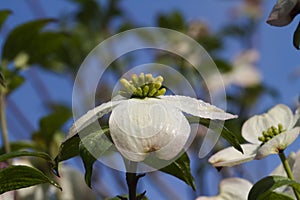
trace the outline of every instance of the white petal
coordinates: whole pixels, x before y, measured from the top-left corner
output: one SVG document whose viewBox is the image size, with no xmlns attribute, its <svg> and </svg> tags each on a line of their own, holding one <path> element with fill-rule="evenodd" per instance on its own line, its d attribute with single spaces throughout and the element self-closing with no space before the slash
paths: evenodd
<svg viewBox="0 0 300 200">
<path fill-rule="evenodd" d="M 259 145 L 249 144 L 242 144 L 241 146 L 244 152 L 244 154 L 243 154 L 232 147 L 229 147 L 222 150 L 210 157 L 208 161 L 214 166 L 217 167 L 223 167 L 227 166 L 228 167 L 240 164 L 254 159 L 256 152 L 259 147 Z"/>
<path fill-rule="evenodd" d="M 190 126 L 181 111 L 174 107 L 167 104 L 159 99 L 150 98 L 148 99 L 131 99 L 125 102 L 123 102 L 113 110 L 109 120 L 110 132 L 115 145 L 122 155 L 129 160 L 137 162 L 142 161 L 149 152 L 155 152 L 159 158 L 168 160 L 176 156 L 183 148 L 188 138 L 190 131 Z"/>
<path fill-rule="evenodd" d="M 215 106 L 198 99 L 192 98 L 191 97 L 175 95 L 176 96 L 167 95 L 165 96 L 159 96 L 159 98 L 171 105 L 176 107 L 186 113 L 203 118 L 215 119 L 224 120 L 235 118 L 238 116 L 227 113 L 221 109 Z"/>
<path fill-rule="evenodd" d="M 285 149 L 296 140 L 300 132 L 300 127 L 297 127 L 293 129 L 282 133 L 276 136 L 267 142 L 262 146 L 259 148 L 256 156 L 255 159 L 261 159 L 271 154 L 278 154 L 280 150 L 284 150 Z"/>
<path fill-rule="evenodd" d="M 246 179 L 238 178 L 227 178 L 223 180 L 222 180 L 220 184 L 219 189 L 220 191 L 218 196 L 208 197 L 199 197 L 195 200 L 247 200 L 247 199 L 249 192 L 253 185 L 247 180 Z"/>
<path fill-rule="evenodd" d="M 300 182 L 300 150 L 296 153 L 296 157 L 295 162 L 293 167 L 293 171 L 292 169 L 294 177 L 297 182 Z"/>
<path fill-rule="evenodd" d="M 105 103 L 102 104 L 89 111 L 74 122 L 74 123 L 70 129 L 68 134 L 67 139 L 71 137 L 81 131 L 86 127 L 91 124 L 104 115 L 110 112 L 116 106 L 122 102 L 128 100 L 120 100 L 118 101 L 112 101 Z"/>
<path fill-rule="evenodd" d="M 256 115 L 247 120 L 243 125 L 242 130 L 242 135 L 247 141 L 252 143 L 255 144 L 261 144 L 261 141 L 257 140 L 259 136 L 262 136 L 262 132 L 265 131 L 272 126 L 278 127 L 278 124 L 282 124 L 284 129 L 287 130 L 291 129 L 294 125 L 294 116 L 290 108 L 282 104 L 278 104 L 267 112 L 261 115 Z"/>
</svg>

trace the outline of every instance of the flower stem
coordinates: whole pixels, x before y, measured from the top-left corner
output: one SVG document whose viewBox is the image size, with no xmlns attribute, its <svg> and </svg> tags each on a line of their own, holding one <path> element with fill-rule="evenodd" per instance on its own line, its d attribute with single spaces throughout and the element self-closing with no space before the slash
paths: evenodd
<svg viewBox="0 0 300 200">
<path fill-rule="evenodd" d="M 129 196 L 129 200 L 139 200 L 143 197 L 145 193 L 142 194 L 142 196 L 137 196 L 137 193 L 136 193 L 138 181 L 141 177 L 145 176 L 145 174 L 136 175 L 138 174 L 136 173 L 135 172 L 137 167 L 137 163 L 136 162 L 128 161 L 127 163 L 125 162 L 127 165 L 126 180 L 128 188 Z"/>
<path fill-rule="evenodd" d="M 5 94 L 4 93 L 3 88 L 0 88 L 0 116 L 1 130 L 3 142 L 5 152 L 8 153 L 11 151 L 10 147 L 10 143 L 9 143 L 7 127 L 6 116 L 5 110 L 6 110 Z"/>
<path fill-rule="evenodd" d="M 293 177 L 292 171 L 289 164 L 283 151 L 279 153 L 279 156 L 281 160 L 283 166 L 286 172 L 289 179 L 294 180 L 294 175 Z M 300 200 L 300 196 L 298 192 L 292 187 L 297 200 Z"/>
</svg>

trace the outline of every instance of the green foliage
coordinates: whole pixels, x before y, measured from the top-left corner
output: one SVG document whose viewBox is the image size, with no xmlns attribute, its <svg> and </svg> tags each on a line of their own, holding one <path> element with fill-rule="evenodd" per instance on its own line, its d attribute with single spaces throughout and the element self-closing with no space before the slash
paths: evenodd
<svg viewBox="0 0 300 200">
<path fill-rule="evenodd" d="M 255 184 L 251 189 L 249 193 L 248 200 L 256 200 L 271 199 L 268 197 L 275 197 L 278 194 L 283 200 L 283 194 L 274 193 L 274 190 L 280 187 L 285 186 L 290 186 L 294 188 L 299 194 L 300 190 L 300 184 L 295 181 L 290 179 L 286 177 L 278 176 L 269 176 L 262 179 Z M 284 197 L 287 199 L 290 197 Z"/>
<path fill-rule="evenodd" d="M 109 129 L 104 129 L 106 130 L 97 130 L 82 138 L 79 144 L 79 150 L 81 158 L 84 164 L 85 170 L 85 180 L 88 186 L 91 187 L 91 182 L 93 166 L 94 162 L 99 158 L 112 146 L 112 142 L 108 139 L 106 135 L 109 131 Z M 92 151 L 93 155 L 90 153 Z"/>
<path fill-rule="evenodd" d="M 51 66 L 57 57 L 56 53 L 62 46 L 64 39 L 66 39 L 66 35 L 61 32 L 52 32 L 43 30 L 46 25 L 56 20 L 52 19 L 40 19 L 23 24 L 17 27 L 10 32 L 7 37 L 4 43 L 2 54 L 2 59 L 5 61 L 13 61 L 22 54 L 28 56 L 28 60 L 26 64 L 30 65 L 33 64 L 39 64 L 45 67 Z"/>
<path fill-rule="evenodd" d="M 0 72 L 0 85 L 3 85 L 1 86 L 6 87 L 6 84 L 4 74 L 3 76 L 2 72 Z"/>
<path fill-rule="evenodd" d="M 295 48 L 299 50 L 300 48 L 300 21 L 294 33 L 293 38 L 293 44 Z"/>
<path fill-rule="evenodd" d="M 30 156 L 41 158 L 42 158 L 51 163 L 52 161 L 52 160 L 49 155 L 43 152 L 36 152 L 20 151 L 14 151 L 12 152 L 0 155 L 0 162 L 6 161 L 6 160 L 19 157 Z"/>
<path fill-rule="evenodd" d="M 0 13 L 0 29 L 1 29 L 8 16 L 12 13 L 10 10 L 1 10 Z"/>
<path fill-rule="evenodd" d="M 6 94 L 8 95 L 12 93 L 15 90 L 21 86 L 25 81 L 25 80 L 20 74 L 19 76 L 18 70 L 13 70 L 13 71 L 5 69 L 3 69 L 3 77 L 5 77 Z"/>
<path fill-rule="evenodd" d="M 212 131 L 221 132 L 221 136 L 226 140 L 237 150 L 243 153 L 243 149 L 241 148 L 240 143 L 238 139 L 238 136 L 229 130 L 224 126 L 215 121 L 214 125 L 211 127 L 209 126 L 211 121 L 211 120 L 199 118 L 200 117 L 189 116 L 187 118 L 190 124 L 198 123 L 208 128 L 214 128 L 214 130 Z"/>
<path fill-rule="evenodd" d="M 165 173 L 169 174 L 176 177 L 181 180 L 185 182 L 187 185 L 191 186 L 193 190 L 196 190 L 196 188 L 193 176 L 192 177 L 190 166 L 190 161 L 188 156 L 185 152 L 182 156 L 175 161 L 169 165 L 159 170 Z"/>
<path fill-rule="evenodd" d="M 58 183 L 55 182 L 55 181 L 48 177 L 40 171 L 34 168 L 26 166 L 20 166 L 22 165 L 18 166 L 10 166 L 6 168 L 0 170 L 0 181 L 1 185 L 0 190 L 0 194 L 4 193 L 8 191 L 14 190 L 31 186 L 44 183 L 49 183 L 58 188 L 61 189 L 61 188 Z"/>
</svg>

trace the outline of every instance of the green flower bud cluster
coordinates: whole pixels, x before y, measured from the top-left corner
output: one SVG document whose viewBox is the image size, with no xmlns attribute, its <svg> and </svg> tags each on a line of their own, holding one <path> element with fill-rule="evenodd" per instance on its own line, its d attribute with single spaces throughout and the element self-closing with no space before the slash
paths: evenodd
<svg viewBox="0 0 300 200">
<path fill-rule="evenodd" d="M 154 78 L 151 74 L 146 74 L 142 73 L 138 76 L 135 74 L 132 75 L 131 80 L 127 80 L 123 78 L 119 81 L 122 85 L 122 89 L 120 90 L 119 94 L 125 97 L 132 98 L 137 98 L 156 97 L 165 94 L 166 90 L 165 88 L 162 88 L 163 77 L 159 76 Z"/>
<path fill-rule="evenodd" d="M 278 127 L 272 126 L 265 131 L 262 132 L 262 136 L 258 137 L 258 140 L 262 142 L 262 144 L 266 143 L 267 142 L 277 135 L 278 135 L 286 130 L 283 129 L 283 128 L 282 124 L 278 124 Z"/>
</svg>

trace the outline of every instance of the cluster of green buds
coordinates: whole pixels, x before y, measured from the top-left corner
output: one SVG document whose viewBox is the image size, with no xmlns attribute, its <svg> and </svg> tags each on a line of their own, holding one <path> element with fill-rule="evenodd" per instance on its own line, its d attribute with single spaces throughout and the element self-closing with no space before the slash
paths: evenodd
<svg viewBox="0 0 300 200">
<path fill-rule="evenodd" d="M 258 140 L 262 142 L 262 144 L 263 144 L 267 142 L 277 135 L 278 135 L 286 130 L 283 129 L 283 128 L 282 124 L 278 124 L 278 127 L 273 126 L 267 129 L 267 131 L 263 131 L 262 134 L 262 136 L 258 137 Z"/>
<path fill-rule="evenodd" d="M 152 74 L 146 74 L 142 73 L 138 76 L 135 74 L 132 75 L 131 80 L 127 80 L 123 78 L 120 81 L 121 85 L 122 83 L 122 88 L 119 93 L 121 95 L 128 98 L 140 98 L 142 99 L 148 97 L 156 97 L 165 94 L 166 90 L 165 88 L 162 88 L 163 77 L 161 76 L 153 77 Z"/>
</svg>

